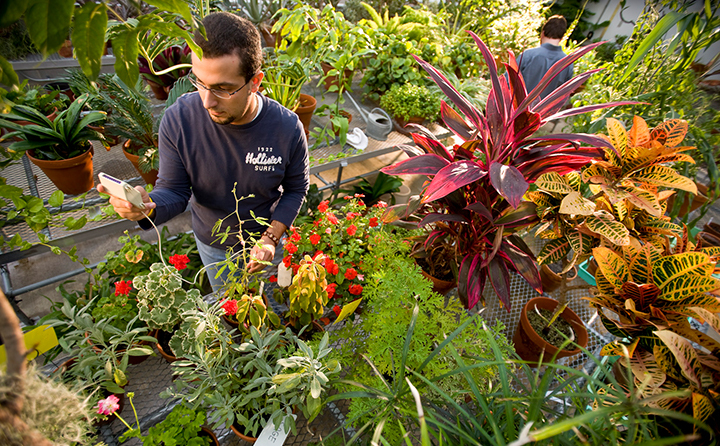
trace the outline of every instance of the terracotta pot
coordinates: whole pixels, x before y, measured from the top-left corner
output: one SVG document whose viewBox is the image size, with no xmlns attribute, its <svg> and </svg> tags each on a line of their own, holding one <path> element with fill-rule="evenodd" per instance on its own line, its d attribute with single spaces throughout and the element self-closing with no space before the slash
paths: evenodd
<svg viewBox="0 0 720 446">
<path fill-rule="evenodd" d="M 436 278 L 421 270 L 423 276 L 431 281 L 433 285 L 432 291 L 439 294 L 443 295 L 447 294 L 447 293 L 458 284 L 456 282 L 448 281 Z"/>
<path fill-rule="evenodd" d="M 352 114 L 348 112 L 345 110 L 340 110 L 339 113 L 342 116 L 348 119 L 348 126 L 352 121 Z M 334 125 L 331 125 L 331 127 L 333 131 L 333 133 L 338 133 L 340 129 L 336 129 Z"/>
<path fill-rule="evenodd" d="M 541 265 L 540 274 L 543 292 L 548 293 L 555 291 L 561 286 L 563 282 L 574 280 L 577 276 L 577 268 L 573 267 L 569 272 L 564 275 L 556 273 L 546 265 Z M 574 275 L 570 273 L 574 271 Z"/>
<path fill-rule="evenodd" d="M 219 446 L 220 444 L 218 439 L 212 430 L 208 426 L 202 425 L 201 427 L 201 431 L 199 435 L 202 436 L 209 437 L 212 445 Z"/>
<path fill-rule="evenodd" d="M 307 138 L 309 135 L 309 131 L 311 123 L 311 119 L 317 104 L 316 99 L 312 96 L 306 94 L 300 93 L 300 104 L 295 110 L 295 112 L 298 116 L 303 125 L 304 130 Z"/>
<path fill-rule="evenodd" d="M 149 79 L 145 79 L 146 82 L 150 87 L 156 99 L 163 101 L 168 99 L 168 92 L 169 90 L 155 82 Z"/>
<path fill-rule="evenodd" d="M 154 169 L 146 173 L 142 172 L 139 166 L 139 156 L 131 153 L 126 150 L 130 147 L 132 140 L 127 140 L 123 145 L 122 150 L 126 158 L 130 161 L 141 176 L 146 184 L 152 184 L 154 187 L 158 177 L 158 171 Z"/>
<path fill-rule="evenodd" d="M 39 167 L 54 184 L 60 190 L 65 194 L 74 195 L 80 194 L 88 191 L 93 188 L 94 184 L 93 177 L 93 157 L 94 151 L 92 148 L 86 152 L 73 158 L 62 160 L 41 160 L 34 157 L 34 151 L 31 150 L 26 152 L 29 160 Z"/>
<path fill-rule="evenodd" d="M 544 352 L 543 359 L 543 363 L 548 363 L 557 352 L 557 359 L 564 357 L 575 355 L 582 351 L 578 348 L 571 350 L 563 350 L 558 352 L 558 349 L 540 337 L 532 328 L 527 316 L 528 311 L 534 311 L 535 307 L 546 310 L 553 311 L 559 303 L 557 300 L 544 297 L 536 297 L 528 301 L 523 308 L 520 317 L 520 322 L 517 327 L 513 340 L 516 351 L 522 359 L 536 364 L 529 364 L 532 366 L 537 365 L 541 353 Z M 566 308 L 559 316 L 570 324 L 575 334 L 575 343 L 583 347 L 587 346 L 588 338 L 588 334 L 582 321 L 570 308 Z"/>
<path fill-rule="evenodd" d="M 171 351 L 166 352 L 163 348 L 160 342 L 160 336 L 168 336 L 168 341 L 172 334 L 160 330 L 156 330 L 153 335 L 159 341 L 155 344 L 161 356 L 169 363 L 174 362 L 181 359 L 173 355 Z"/>
<path fill-rule="evenodd" d="M 58 51 L 58 54 L 62 57 L 68 58 L 72 58 L 73 56 L 73 48 L 71 40 L 65 40 L 64 42 Z"/>
<path fill-rule="evenodd" d="M 262 23 L 258 27 L 264 41 L 266 47 L 275 48 L 280 41 L 282 40 L 282 36 L 280 32 L 272 33 L 272 24 Z"/>
<path fill-rule="evenodd" d="M 338 76 L 328 76 L 324 81 L 326 89 L 330 90 L 330 87 L 335 86 L 339 87 L 338 80 Z M 321 62 L 321 67 L 325 75 L 331 70 L 333 69 L 333 66 L 325 62 Z M 353 70 L 345 69 L 344 72 L 344 79 L 352 79 L 353 74 Z"/>
<path fill-rule="evenodd" d="M 253 444 L 257 441 L 257 437 L 253 437 L 247 436 L 240 432 L 240 429 L 242 429 L 242 427 L 234 423 L 230 425 L 231 430 L 242 440 L 251 444 Z"/>
<path fill-rule="evenodd" d="M 420 117 L 411 117 L 407 120 L 405 120 L 401 118 L 395 117 L 395 120 L 400 127 L 404 129 L 407 124 L 411 123 L 418 124 L 422 124 L 425 120 L 424 118 Z"/>
</svg>

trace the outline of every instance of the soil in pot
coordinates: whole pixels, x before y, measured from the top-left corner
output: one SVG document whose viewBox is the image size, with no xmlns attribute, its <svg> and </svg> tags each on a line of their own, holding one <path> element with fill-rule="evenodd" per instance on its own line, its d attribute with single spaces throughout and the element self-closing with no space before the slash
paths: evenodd
<svg viewBox="0 0 720 446">
<path fill-rule="evenodd" d="M 553 312 L 545 309 L 539 309 L 540 315 L 535 311 L 531 309 L 528 313 L 528 319 L 534 331 L 550 344 L 558 348 L 562 345 L 566 338 L 572 338 L 571 324 L 559 317 L 554 321 L 547 333 L 543 333 L 546 323 L 552 316 Z"/>
<path fill-rule="evenodd" d="M 427 272 L 431 270 L 430 266 L 424 258 L 416 258 L 415 261 L 421 268 L 422 275 L 431 281 L 433 285 L 432 291 L 436 293 L 444 295 L 457 285 L 453 276 L 452 271 L 439 272 L 437 271 L 433 274 Z M 438 274 L 440 277 L 435 276 L 434 274 Z"/>
</svg>

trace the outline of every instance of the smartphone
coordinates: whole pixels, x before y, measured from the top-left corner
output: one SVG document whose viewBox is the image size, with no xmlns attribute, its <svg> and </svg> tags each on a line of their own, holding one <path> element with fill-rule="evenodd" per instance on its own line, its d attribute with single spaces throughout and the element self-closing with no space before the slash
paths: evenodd
<svg viewBox="0 0 720 446">
<path fill-rule="evenodd" d="M 146 207 L 142 200 L 141 193 L 125 181 L 113 177 L 102 172 L 98 174 L 101 183 L 109 194 L 127 201 L 134 205 L 136 207 L 142 209 L 146 209 Z"/>
</svg>

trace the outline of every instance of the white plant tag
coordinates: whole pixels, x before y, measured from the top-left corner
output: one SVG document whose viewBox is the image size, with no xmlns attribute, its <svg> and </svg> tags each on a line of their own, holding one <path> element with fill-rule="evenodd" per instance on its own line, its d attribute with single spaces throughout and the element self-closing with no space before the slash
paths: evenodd
<svg viewBox="0 0 720 446">
<path fill-rule="evenodd" d="M 255 445 L 260 446 L 283 445 L 289 433 L 284 430 L 283 425 L 276 429 L 271 419 L 269 420 L 265 427 L 258 436 Z M 292 416 L 296 419 L 297 415 L 293 414 Z"/>
<path fill-rule="evenodd" d="M 288 269 L 282 261 L 278 266 L 278 274 L 277 279 L 278 279 L 277 283 L 279 287 L 285 288 L 290 286 L 292 282 L 292 269 Z"/>
</svg>

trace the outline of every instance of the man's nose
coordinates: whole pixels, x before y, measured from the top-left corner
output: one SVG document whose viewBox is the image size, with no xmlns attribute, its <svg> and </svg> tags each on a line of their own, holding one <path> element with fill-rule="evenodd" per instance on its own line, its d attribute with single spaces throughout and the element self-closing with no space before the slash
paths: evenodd
<svg viewBox="0 0 720 446">
<path fill-rule="evenodd" d="M 208 90 L 199 89 L 199 93 L 201 97 L 205 109 L 209 110 L 216 106 L 218 102 L 216 97 L 213 93 Z"/>
</svg>

